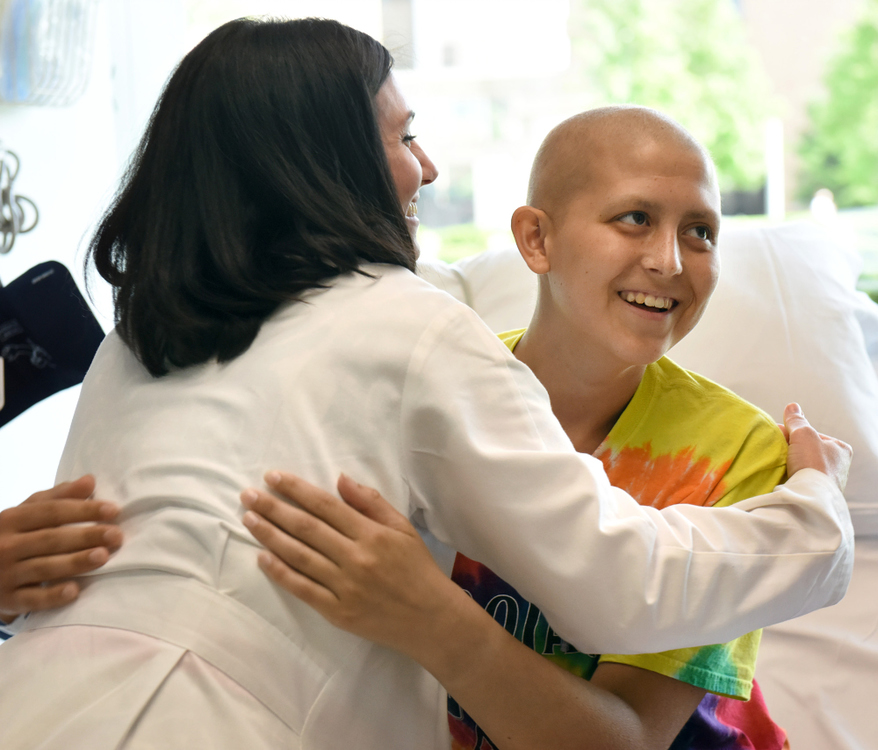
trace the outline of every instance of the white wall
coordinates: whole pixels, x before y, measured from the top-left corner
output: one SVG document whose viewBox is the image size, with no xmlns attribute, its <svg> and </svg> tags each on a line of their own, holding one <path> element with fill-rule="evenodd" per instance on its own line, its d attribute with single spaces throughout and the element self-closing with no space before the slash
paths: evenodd
<svg viewBox="0 0 878 750">
<path fill-rule="evenodd" d="M 70 107 L 43 107 L 0 104 L 0 141 L 20 157 L 21 166 L 15 189 L 35 202 L 40 212 L 40 224 L 29 234 L 20 236 L 9 255 L 0 255 L 0 279 L 6 284 L 34 265 L 54 258 L 67 266 L 82 288 L 84 252 L 93 226 L 114 194 L 120 172 L 142 129 L 165 78 L 180 55 L 185 9 L 178 3 L 161 0 L 145 3 L 128 0 L 101 3 L 94 49 L 92 76 L 84 96 Z M 17 504 L 34 491 L 51 486 L 80 388 L 74 387 L 41 402 L 0 429 L 0 475 L 3 479 L 0 508 Z M 92 283 L 92 303 L 105 330 L 112 325 L 112 305 L 108 286 L 97 277 Z"/>
<path fill-rule="evenodd" d="M 0 279 L 6 284 L 34 265 L 53 259 L 65 264 L 79 283 L 83 280 L 82 261 L 88 231 L 111 196 L 118 169 L 116 146 L 107 14 L 99 15 L 93 74 L 84 96 L 71 107 L 48 107 L 0 105 L 0 141 L 20 157 L 21 168 L 15 185 L 17 192 L 34 200 L 40 212 L 40 223 L 31 233 L 19 236 L 10 254 L 0 256 Z M 0 429 L 0 474 L 3 478 L 0 508 L 16 504 L 35 490 L 51 486 L 77 396 L 78 386 L 45 400 Z M 98 317 L 105 328 L 111 325 L 111 309 L 106 285 L 95 284 L 95 301 L 104 314 Z"/>
</svg>

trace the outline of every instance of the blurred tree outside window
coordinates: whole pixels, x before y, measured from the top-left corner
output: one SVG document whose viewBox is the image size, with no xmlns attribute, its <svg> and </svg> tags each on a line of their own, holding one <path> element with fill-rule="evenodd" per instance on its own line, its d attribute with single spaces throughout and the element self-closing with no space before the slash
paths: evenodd
<svg viewBox="0 0 878 750">
<path fill-rule="evenodd" d="M 799 183 L 800 197 L 807 201 L 818 189 L 827 188 L 832 191 L 836 205 L 840 208 L 878 204 L 878 0 L 865 0 L 865 11 L 860 21 L 839 40 L 838 50 L 828 64 L 825 79 L 826 98 L 809 107 L 810 126 L 801 142 L 799 149 L 802 165 Z"/>
<path fill-rule="evenodd" d="M 631 103 L 654 107 L 677 119 L 710 150 L 717 167 L 722 191 L 758 190 L 764 182 L 764 123 L 770 113 L 767 79 L 755 51 L 746 39 L 743 21 L 732 0 L 571 0 L 569 28 L 572 44 L 571 84 L 595 92 L 601 104 Z"/>
<path fill-rule="evenodd" d="M 853 230 L 856 247 L 864 261 L 859 286 L 878 301 L 878 0 L 864 0 L 862 17 L 838 40 L 836 52 L 828 62 L 824 79 L 825 97 L 813 103 L 808 110 L 810 123 L 799 144 L 801 163 L 798 187 L 800 197 L 807 201 L 813 196 L 828 198 L 840 209 L 846 226 Z"/>
</svg>

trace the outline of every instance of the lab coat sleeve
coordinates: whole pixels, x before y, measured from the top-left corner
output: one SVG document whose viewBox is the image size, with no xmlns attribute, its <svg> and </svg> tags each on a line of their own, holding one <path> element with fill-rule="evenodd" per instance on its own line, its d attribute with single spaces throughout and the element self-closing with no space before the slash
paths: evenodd
<svg viewBox="0 0 878 750">
<path fill-rule="evenodd" d="M 438 539 L 487 565 L 540 607 L 555 630 L 583 652 L 643 653 L 729 641 L 741 634 L 838 602 L 846 589 L 853 563 L 853 532 L 844 498 L 828 477 L 814 470 L 802 471 L 771 493 L 723 509 L 681 505 L 658 510 L 640 505 L 624 492 L 610 486 L 599 460 L 576 452 L 551 412 L 547 392 L 471 312 L 461 305 L 439 316 L 421 337 L 409 362 L 402 399 L 401 450 L 413 510 Z"/>
</svg>

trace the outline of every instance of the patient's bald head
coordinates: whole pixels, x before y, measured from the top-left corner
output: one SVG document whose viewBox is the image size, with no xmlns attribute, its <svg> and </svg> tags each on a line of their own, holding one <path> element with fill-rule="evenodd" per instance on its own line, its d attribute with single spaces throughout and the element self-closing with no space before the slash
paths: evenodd
<svg viewBox="0 0 878 750">
<path fill-rule="evenodd" d="M 510 221 L 519 251 L 531 270 L 540 276 L 538 304 L 530 329 L 557 352 L 566 350 L 588 352 L 588 373 L 633 371 L 657 360 L 696 324 L 715 286 L 719 270 L 717 241 L 720 225 L 720 198 L 714 167 L 708 154 L 686 130 L 665 115 L 643 107 L 617 106 L 588 111 L 565 121 L 550 132 L 535 157 L 527 205 L 517 208 Z M 664 300 L 658 310 L 650 300 Z"/>
<path fill-rule="evenodd" d="M 528 204 L 552 214 L 565 208 L 569 199 L 588 186 L 591 179 L 608 163 L 635 162 L 659 151 L 675 149 L 697 156 L 701 159 L 711 180 L 715 183 L 715 170 L 709 154 L 683 127 L 669 117 L 649 108 L 630 105 L 617 105 L 592 109 L 569 118 L 558 125 L 549 133 L 539 148 L 532 167 L 528 191 Z"/>
</svg>

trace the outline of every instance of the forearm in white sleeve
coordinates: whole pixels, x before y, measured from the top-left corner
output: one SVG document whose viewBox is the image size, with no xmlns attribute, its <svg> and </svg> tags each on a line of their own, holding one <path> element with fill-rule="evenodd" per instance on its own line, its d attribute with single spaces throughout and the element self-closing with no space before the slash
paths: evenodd
<svg viewBox="0 0 878 750">
<path fill-rule="evenodd" d="M 425 333 L 411 360 L 403 396 L 403 460 L 414 503 L 434 536 L 487 565 L 542 609 L 554 629 L 583 652 L 641 653 L 728 641 L 748 631 L 834 603 L 844 594 L 853 565 L 853 533 L 844 499 L 829 479 L 816 471 L 802 471 L 773 493 L 720 509 L 680 505 L 662 510 L 641 506 L 624 492 L 610 486 L 599 460 L 576 453 L 551 411 L 547 394 L 527 368 L 509 356 L 504 346 L 464 308 L 452 310 Z"/>
</svg>

